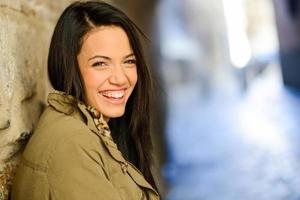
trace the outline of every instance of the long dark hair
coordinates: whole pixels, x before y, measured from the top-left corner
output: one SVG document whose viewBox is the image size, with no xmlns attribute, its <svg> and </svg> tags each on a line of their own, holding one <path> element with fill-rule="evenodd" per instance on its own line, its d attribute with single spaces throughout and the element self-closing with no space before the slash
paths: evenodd
<svg viewBox="0 0 300 200">
<path fill-rule="evenodd" d="M 111 119 L 109 123 L 113 137 L 119 148 L 127 160 L 131 162 L 142 172 L 146 179 L 152 186 L 156 188 L 150 168 L 152 163 L 152 145 L 150 133 L 150 103 L 152 87 L 150 74 L 144 58 L 142 47 L 139 37 L 144 35 L 136 25 L 120 10 L 106 3 L 99 1 L 90 1 L 86 2 L 75 2 L 65 9 L 58 21 L 53 34 L 50 46 L 48 60 L 48 73 L 49 79 L 54 89 L 63 91 L 81 101 L 85 100 L 84 87 L 84 83 L 80 73 L 77 58 L 82 46 L 84 35 L 92 29 L 96 27 L 114 25 L 120 27 L 126 32 L 137 61 L 137 66 L 138 80 L 134 90 L 127 103 L 125 113 L 122 117 Z"/>
</svg>

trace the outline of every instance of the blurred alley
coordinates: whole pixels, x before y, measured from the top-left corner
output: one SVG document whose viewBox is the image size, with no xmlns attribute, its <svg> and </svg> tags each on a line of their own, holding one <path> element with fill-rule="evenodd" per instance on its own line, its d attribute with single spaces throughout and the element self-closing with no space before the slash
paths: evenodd
<svg viewBox="0 0 300 200">
<path fill-rule="evenodd" d="M 290 13 L 298 4 L 292 1 L 286 1 L 254 0 L 225 0 L 221 1 L 173 0 L 163 0 L 158 3 L 157 13 L 158 41 L 160 56 L 158 71 L 163 78 L 167 105 L 166 110 L 166 131 L 167 159 L 162 172 L 169 186 L 166 200 L 232 200 L 236 199 L 251 200 L 300 200 L 300 144 L 299 123 L 300 103 L 299 70 L 290 66 L 299 64 L 298 60 L 300 55 L 293 51 L 293 57 L 286 53 L 298 47 L 300 34 L 290 31 L 296 26 Z M 286 24 L 289 18 L 290 24 Z"/>
</svg>

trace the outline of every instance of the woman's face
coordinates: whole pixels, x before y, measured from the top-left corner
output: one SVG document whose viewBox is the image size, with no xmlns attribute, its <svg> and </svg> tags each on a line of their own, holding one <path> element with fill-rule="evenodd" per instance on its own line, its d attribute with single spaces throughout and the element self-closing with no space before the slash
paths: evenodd
<svg viewBox="0 0 300 200">
<path fill-rule="evenodd" d="M 117 26 L 101 26 L 93 29 L 84 36 L 81 50 L 77 57 L 81 74 L 85 85 L 85 103 L 92 106 L 102 113 L 107 118 L 113 118 L 122 116 L 125 111 L 125 105 L 133 90 L 136 84 L 138 76 L 137 74 L 136 59 L 128 39 L 127 35 L 123 29 Z"/>
</svg>

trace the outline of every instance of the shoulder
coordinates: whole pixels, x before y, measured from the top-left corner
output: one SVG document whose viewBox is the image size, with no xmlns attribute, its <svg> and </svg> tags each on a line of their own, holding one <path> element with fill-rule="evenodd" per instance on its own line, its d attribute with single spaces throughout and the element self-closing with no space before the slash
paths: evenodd
<svg viewBox="0 0 300 200">
<path fill-rule="evenodd" d="M 23 154 L 23 159 L 35 165 L 38 165 L 44 168 L 48 168 L 49 161 L 54 155 L 58 155 L 58 153 L 63 153 L 68 154 L 67 150 L 68 151 L 73 151 L 78 153 L 78 148 L 86 152 L 96 152 L 101 153 L 103 149 L 101 140 L 98 135 L 91 131 L 86 125 L 84 121 L 73 115 L 67 115 L 63 113 L 58 112 L 51 107 L 47 107 L 41 117 L 37 127 L 35 131 L 29 141 L 27 145 Z"/>
</svg>

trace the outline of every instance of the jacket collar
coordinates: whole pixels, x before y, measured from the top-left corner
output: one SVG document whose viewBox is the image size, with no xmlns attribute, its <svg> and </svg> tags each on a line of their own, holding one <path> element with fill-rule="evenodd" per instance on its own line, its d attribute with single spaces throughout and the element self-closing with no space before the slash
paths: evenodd
<svg viewBox="0 0 300 200">
<path fill-rule="evenodd" d="M 48 104 L 53 107 L 56 111 L 63 113 L 67 115 L 70 115 L 76 110 L 74 109 L 77 102 L 75 98 L 73 96 L 65 94 L 64 92 L 56 91 L 54 91 L 48 95 Z"/>
<path fill-rule="evenodd" d="M 93 118 L 89 112 L 88 111 L 86 106 L 83 102 L 79 101 L 75 98 L 72 96 L 60 91 L 54 91 L 48 95 L 48 104 L 52 107 L 57 111 L 63 113 L 67 115 L 72 115 L 76 118 L 78 118 L 81 120 L 85 121 L 89 129 L 93 131 L 94 132 L 98 132 L 98 130 L 94 123 Z"/>
</svg>

